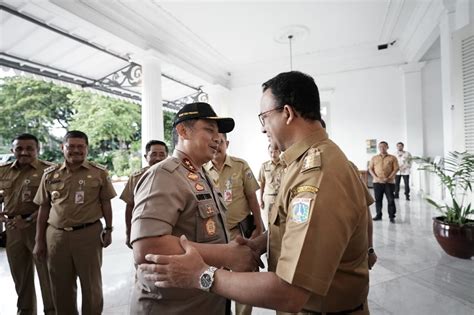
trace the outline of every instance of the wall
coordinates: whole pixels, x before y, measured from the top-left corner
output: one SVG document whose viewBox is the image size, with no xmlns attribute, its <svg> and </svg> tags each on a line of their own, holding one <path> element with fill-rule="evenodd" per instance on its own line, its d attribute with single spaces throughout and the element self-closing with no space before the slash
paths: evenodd
<svg viewBox="0 0 474 315">
<path fill-rule="evenodd" d="M 319 76 L 310 72 L 322 92 L 322 101 L 330 101 L 330 120 L 328 124 L 330 128 L 330 136 L 360 169 L 366 169 L 366 163 L 372 157 L 366 153 L 366 139 L 386 140 L 390 145 L 389 152 L 394 152 L 396 142 L 405 140 L 401 109 L 403 105 L 402 72 L 395 66 L 388 66 L 355 71 L 343 72 L 335 74 Z M 247 159 L 254 172 L 258 172 L 261 163 L 268 159 L 267 154 L 268 141 L 263 133 L 262 135 L 258 118 L 261 89 L 259 85 L 251 85 L 230 90 L 229 114 L 236 120 L 236 129 L 229 135 L 230 143 L 229 153 Z"/>
</svg>

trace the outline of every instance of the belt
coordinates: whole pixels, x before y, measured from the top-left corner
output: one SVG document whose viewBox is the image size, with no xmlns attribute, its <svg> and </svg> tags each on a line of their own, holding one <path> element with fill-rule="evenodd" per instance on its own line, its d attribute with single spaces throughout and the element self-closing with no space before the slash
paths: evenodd
<svg viewBox="0 0 474 315">
<path fill-rule="evenodd" d="M 32 214 L 31 212 L 30 214 L 26 214 L 20 215 L 22 219 L 25 219 L 31 216 Z M 14 219 L 16 216 L 7 215 L 8 219 Z"/>
<path fill-rule="evenodd" d="M 364 309 L 364 305 L 363 303 L 361 304 L 355 308 L 354 309 L 341 311 L 335 312 L 322 312 L 308 311 L 309 314 L 314 315 L 324 315 L 322 314 L 331 315 L 346 315 Z M 304 309 L 303 312 L 306 312 Z"/>
<path fill-rule="evenodd" d="M 82 229 L 92 225 L 100 221 L 98 220 L 94 221 L 96 222 L 82 224 L 70 227 L 61 228 L 57 227 L 55 227 L 56 229 L 65 231 L 70 232 Z"/>
</svg>

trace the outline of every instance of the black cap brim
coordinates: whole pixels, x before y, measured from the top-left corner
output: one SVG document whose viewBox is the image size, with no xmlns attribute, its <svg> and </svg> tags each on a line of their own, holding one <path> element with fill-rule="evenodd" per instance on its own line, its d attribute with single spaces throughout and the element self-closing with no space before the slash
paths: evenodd
<svg viewBox="0 0 474 315">
<path fill-rule="evenodd" d="M 235 123 L 233 119 L 232 118 L 218 117 L 210 117 L 206 118 L 202 118 L 216 121 L 218 128 L 219 133 L 227 133 L 231 132 L 234 128 L 235 127 Z"/>
</svg>

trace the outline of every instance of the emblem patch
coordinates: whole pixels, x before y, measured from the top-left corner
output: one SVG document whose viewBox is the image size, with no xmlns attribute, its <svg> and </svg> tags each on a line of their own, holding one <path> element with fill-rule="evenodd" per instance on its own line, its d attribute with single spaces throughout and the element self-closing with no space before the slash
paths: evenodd
<svg viewBox="0 0 474 315">
<path fill-rule="evenodd" d="M 182 160 L 186 168 L 191 171 L 195 171 L 196 170 L 192 163 L 189 159 L 185 158 Z"/>
<path fill-rule="evenodd" d="M 200 185 L 202 184 L 196 183 L 195 185 L 195 189 L 198 191 L 202 191 L 204 190 L 204 186 Z"/>
<path fill-rule="evenodd" d="M 194 173 L 190 172 L 189 172 L 187 176 L 188 179 L 195 181 L 198 179 L 198 175 Z"/>
<path fill-rule="evenodd" d="M 319 189 L 317 187 L 309 185 L 302 185 L 304 186 L 299 186 L 291 190 L 291 195 L 292 197 L 304 192 L 308 192 L 316 194 L 317 193 Z"/>
<path fill-rule="evenodd" d="M 310 205 L 312 198 L 295 198 L 292 202 L 291 212 L 291 216 L 290 220 L 295 223 L 304 223 L 308 221 L 310 212 Z"/>
<path fill-rule="evenodd" d="M 216 222 L 212 219 L 214 218 L 210 218 L 206 220 L 205 225 L 205 229 L 207 236 L 214 236 L 216 233 Z"/>
</svg>

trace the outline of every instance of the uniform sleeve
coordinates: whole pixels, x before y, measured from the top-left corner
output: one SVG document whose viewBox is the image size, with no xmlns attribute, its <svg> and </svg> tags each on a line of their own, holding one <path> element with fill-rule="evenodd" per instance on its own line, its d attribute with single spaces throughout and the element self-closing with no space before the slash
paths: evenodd
<svg viewBox="0 0 474 315">
<path fill-rule="evenodd" d="M 253 194 L 257 191 L 260 187 L 252 171 L 249 166 L 246 162 L 244 162 L 242 178 L 243 178 L 244 191 L 246 195 Z"/>
<path fill-rule="evenodd" d="M 265 185 L 265 164 L 264 162 L 261 166 L 259 173 L 258 180 L 258 181 L 263 188 Z"/>
<path fill-rule="evenodd" d="M 50 203 L 50 197 L 48 192 L 46 189 L 46 180 L 47 174 L 43 174 L 39 187 L 33 201 L 36 204 L 40 206 L 45 205 L 49 205 Z"/>
<path fill-rule="evenodd" d="M 305 174 L 292 190 L 296 191 L 289 204 L 286 222 L 286 228 L 282 239 L 281 254 L 278 261 L 276 273 L 279 277 L 289 283 L 303 288 L 321 296 L 327 295 L 330 285 L 353 233 L 354 226 L 359 222 L 360 216 L 355 209 L 349 207 L 354 203 L 348 201 L 349 196 L 344 195 L 344 184 L 342 180 L 334 180 L 335 174 L 325 174 L 321 171 L 313 171 Z M 361 211 L 367 212 L 366 208 L 362 207 Z M 358 185 L 357 179 L 353 178 L 354 182 Z"/>
<path fill-rule="evenodd" d="M 186 198 L 189 197 L 184 190 L 179 188 L 189 184 L 180 180 L 176 171 L 172 173 L 157 167 L 154 171 L 145 173 L 137 184 L 137 188 L 135 194 L 135 204 L 133 212 L 131 232 L 131 242 L 144 238 L 166 235 L 170 235 L 179 218 L 181 210 L 182 212 L 186 205 Z"/>
<path fill-rule="evenodd" d="M 134 202 L 133 197 L 134 199 L 133 192 L 133 178 L 134 177 L 130 176 L 119 198 L 128 204 L 133 204 Z"/>
<path fill-rule="evenodd" d="M 393 166 L 395 170 L 396 168 L 397 172 L 400 168 L 399 165 L 397 158 L 394 157 L 393 160 Z"/>
<path fill-rule="evenodd" d="M 101 200 L 105 200 L 107 201 L 113 198 L 117 195 L 114 188 L 108 173 L 107 171 L 104 171 L 102 175 L 103 176 L 102 180 L 103 178 L 100 194 L 100 198 Z"/>
</svg>

